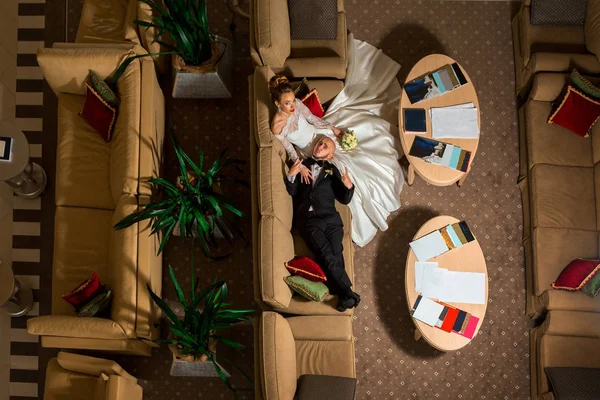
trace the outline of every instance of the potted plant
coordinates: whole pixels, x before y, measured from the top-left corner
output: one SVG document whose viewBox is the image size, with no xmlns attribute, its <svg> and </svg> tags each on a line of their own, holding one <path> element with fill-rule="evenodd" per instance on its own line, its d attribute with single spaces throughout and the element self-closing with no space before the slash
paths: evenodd
<svg viewBox="0 0 600 400">
<path fill-rule="evenodd" d="M 147 286 L 152 299 L 168 318 L 169 332 L 168 338 L 156 340 L 157 344 L 168 344 L 173 354 L 173 362 L 170 375 L 181 376 L 219 376 L 230 389 L 235 390 L 229 381 L 229 375 L 216 360 L 216 344 L 221 343 L 236 349 L 244 349 L 243 345 L 238 342 L 218 334 L 220 330 L 229 328 L 235 324 L 246 321 L 251 321 L 252 309 L 243 310 L 231 309 L 225 299 L 229 293 L 225 282 L 216 280 L 209 286 L 197 293 L 198 280 L 194 278 L 194 273 L 192 267 L 192 289 L 187 299 L 175 276 L 173 268 L 169 265 L 169 273 L 176 292 L 177 298 L 183 309 L 184 317 L 178 317 L 162 298 L 158 296 Z M 226 358 L 222 358 L 241 372 L 248 381 L 253 382 L 242 370 Z"/>
<path fill-rule="evenodd" d="M 150 6 L 153 12 L 151 21 L 134 20 L 135 23 L 147 29 L 155 28 L 157 33 L 153 41 L 159 43 L 173 52 L 172 62 L 173 70 L 173 82 L 172 97 L 177 98 L 231 98 L 233 89 L 233 42 L 210 33 L 209 29 L 207 11 L 205 0 L 164 0 L 164 8 L 159 0 L 138 0 Z"/>
<path fill-rule="evenodd" d="M 244 181 L 224 175 L 224 169 L 233 167 L 242 172 L 239 166 L 245 162 L 239 160 L 225 157 L 226 149 L 217 157 L 208 170 L 204 171 L 204 152 L 200 151 L 198 165 L 185 153 L 172 133 L 171 136 L 178 163 L 180 173 L 176 185 L 162 178 L 155 178 L 148 180 L 162 196 L 147 205 L 143 205 L 141 209 L 125 217 L 114 226 L 115 229 L 124 229 L 134 224 L 147 220 L 151 220 L 151 234 L 161 233 L 162 237 L 158 252 L 160 254 L 171 235 L 178 230 L 182 237 L 193 237 L 198 239 L 206 256 L 212 257 L 210 247 L 218 248 L 217 236 L 222 237 L 232 242 L 236 233 L 242 236 L 241 232 L 226 215 L 228 211 L 235 217 L 244 217 L 243 213 L 237 208 L 222 194 L 220 184 L 226 181 L 247 185 Z"/>
</svg>

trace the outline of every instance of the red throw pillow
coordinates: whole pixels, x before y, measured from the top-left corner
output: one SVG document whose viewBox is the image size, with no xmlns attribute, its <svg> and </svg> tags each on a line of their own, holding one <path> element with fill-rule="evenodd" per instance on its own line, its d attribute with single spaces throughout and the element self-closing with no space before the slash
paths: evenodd
<svg viewBox="0 0 600 400">
<path fill-rule="evenodd" d="M 304 105 L 316 116 L 320 118 L 323 117 L 324 113 L 325 113 L 319 98 L 317 89 L 312 89 L 308 94 L 301 99 Z"/>
<path fill-rule="evenodd" d="M 578 259 L 571 262 L 561 273 L 556 281 L 551 284 L 554 289 L 559 289 L 577 291 L 584 287 L 588 281 L 594 277 L 600 270 L 600 260 L 590 260 Z"/>
<path fill-rule="evenodd" d="M 327 279 L 324 273 L 320 267 L 311 259 L 307 257 L 301 256 L 297 256 L 292 260 L 286 263 L 285 266 L 289 272 L 293 275 L 297 275 L 314 282 L 325 282 Z"/>
<path fill-rule="evenodd" d="M 78 308 L 84 304 L 98 292 L 103 286 L 98 277 L 96 273 L 94 272 L 91 277 L 77 286 L 74 290 L 69 293 L 62 296 L 63 301 L 64 300 L 76 308 Z"/>
<path fill-rule="evenodd" d="M 547 123 L 559 125 L 568 129 L 580 136 L 587 137 L 589 131 L 600 116 L 600 101 L 590 98 L 569 85 L 566 93 L 562 99 L 560 104 L 556 110 L 552 113 Z"/>
<path fill-rule="evenodd" d="M 111 140 L 114 123 L 116 119 L 116 109 L 109 104 L 85 81 L 86 89 L 86 94 L 83 106 L 81 112 L 78 114 L 93 128 L 97 131 L 106 142 Z"/>
</svg>

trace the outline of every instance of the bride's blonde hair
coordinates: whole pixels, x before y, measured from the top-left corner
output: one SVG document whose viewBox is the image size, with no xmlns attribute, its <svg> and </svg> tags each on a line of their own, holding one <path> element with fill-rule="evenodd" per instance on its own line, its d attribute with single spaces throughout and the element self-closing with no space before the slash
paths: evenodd
<svg viewBox="0 0 600 400">
<path fill-rule="evenodd" d="M 269 81 L 268 86 L 270 95 L 273 102 L 279 101 L 281 97 L 284 93 L 288 93 L 293 92 L 293 90 L 290 84 L 288 79 L 285 75 L 281 74 L 275 74 Z"/>
</svg>

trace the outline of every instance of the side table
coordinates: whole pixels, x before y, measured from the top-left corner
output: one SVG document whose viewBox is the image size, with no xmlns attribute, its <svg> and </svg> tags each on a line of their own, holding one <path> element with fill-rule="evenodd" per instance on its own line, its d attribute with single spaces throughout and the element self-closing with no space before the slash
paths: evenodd
<svg viewBox="0 0 600 400">
<path fill-rule="evenodd" d="M 12 138 L 12 157 L 10 162 L 0 161 L 0 181 L 3 181 L 13 188 L 14 193 L 19 196 L 32 199 L 38 197 L 44 190 L 47 184 L 47 177 L 45 172 L 41 166 L 31 161 L 29 155 L 29 145 L 27 139 L 17 126 L 12 123 L 4 121 L 0 121 L 0 136 Z"/>
<path fill-rule="evenodd" d="M 31 309 L 33 305 L 33 294 L 31 289 L 25 285 L 21 284 L 15 277 L 11 266 L 6 261 L 0 260 L 0 307 L 5 309 L 11 317 L 19 317 L 28 313 Z"/>
</svg>

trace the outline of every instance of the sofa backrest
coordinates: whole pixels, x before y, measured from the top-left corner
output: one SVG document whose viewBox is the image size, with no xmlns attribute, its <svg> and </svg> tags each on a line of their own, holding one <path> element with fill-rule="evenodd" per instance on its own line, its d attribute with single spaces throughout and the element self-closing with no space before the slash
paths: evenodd
<svg viewBox="0 0 600 400">
<path fill-rule="evenodd" d="M 255 30 L 254 37 L 259 54 L 262 60 L 262 64 L 274 67 L 282 67 L 289 56 L 291 51 L 291 36 L 288 6 L 288 2 L 284 0 L 253 0 L 253 6 L 251 10 L 251 18 L 254 18 L 253 25 Z"/>
<path fill-rule="evenodd" d="M 600 0 L 587 0 L 586 15 L 584 25 L 584 29 L 586 48 L 592 53 L 600 57 Z"/>
<path fill-rule="evenodd" d="M 274 312 L 264 312 L 261 317 L 259 336 L 259 349 L 256 350 L 261 352 L 261 357 L 262 382 L 260 383 L 263 389 L 263 395 L 265 399 L 293 400 L 296 390 L 297 381 L 296 358 L 296 347 L 294 337 L 289 324 L 284 317 Z"/>
</svg>

